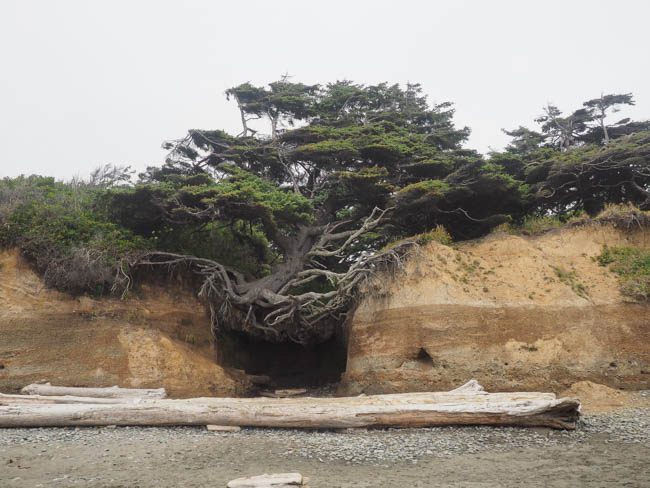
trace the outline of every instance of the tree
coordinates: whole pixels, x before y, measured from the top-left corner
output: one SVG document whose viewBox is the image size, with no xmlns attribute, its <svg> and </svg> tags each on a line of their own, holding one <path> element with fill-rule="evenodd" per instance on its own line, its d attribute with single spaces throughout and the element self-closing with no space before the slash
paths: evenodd
<svg viewBox="0 0 650 488">
<path fill-rule="evenodd" d="M 523 126 L 519 126 L 518 128 L 508 131 L 502 128 L 502 131 L 513 139 L 509 145 L 505 148 L 506 152 L 519 155 L 525 155 L 538 151 L 545 141 L 545 136 L 538 132 L 529 129 Z"/>
<path fill-rule="evenodd" d="M 243 131 L 236 137 L 221 131 L 192 130 L 183 138 L 164 145 L 171 151 L 163 168 L 149 168 L 135 188 L 113 191 L 114 207 L 123 209 L 119 221 L 144 235 L 164 235 L 166 226 L 196 233 L 226 229 L 243 242 L 267 242 L 269 253 L 260 253 L 257 269 L 245 271 L 215 257 L 219 253 L 207 251 L 195 257 L 181 252 L 153 252 L 139 260 L 139 264 L 190 264 L 203 278 L 201 293 L 210 303 L 215 326 L 236 329 L 277 341 L 289 339 L 301 342 L 326 338 L 341 321 L 359 285 L 380 267 L 398 262 L 413 243 L 407 240 L 381 250 L 389 242 L 445 223 L 460 236 L 473 236 L 508 218 L 498 212 L 510 208 L 519 195 L 517 183 L 497 165 L 486 163 L 476 152 L 460 149 L 470 130 L 455 128 L 451 103 L 429 105 L 419 85 L 362 85 L 343 80 L 323 86 L 293 83 L 286 77 L 263 88 L 244 83 L 225 92 L 239 105 Z M 247 124 L 254 117 L 269 123 L 269 134 L 254 133 Z"/>
<path fill-rule="evenodd" d="M 625 118 L 613 124 L 607 124 L 606 119 L 609 114 L 618 112 L 621 105 L 635 105 L 632 94 L 627 94 L 603 94 L 598 98 L 592 99 L 583 103 L 583 107 L 566 116 L 556 106 L 549 104 L 543 109 L 545 113 L 534 120 L 541 126 L 541 132 L 537 132 L 522 126 L 510 131 L 502 130 L 514 139 L 506 148 L 507 152 L 520 155 L 530 155 L 544 147 L 554 148 L 564 152 L 572 147 L 588 144 L 600 144 L 607 145 L 613 139 L 642 130 L 649 130 L 648 122 L 631 122 L 629 118 Z"/>
<path fill-rule="evenodd" d="M 626 94 L 610 94 L 606 95 L 602 94 L 599 98 L 592 99 L 583 103 L 583 107 L 589 108 L 593 115 L 593 119 L 597 121 L 598 126 L 602 132 L 603 144 L 608 145 L 610 141 L 608 130 L 605 120 L 607 116 L 607 112 L 611 110 L 612 114 L 621 110 L 617 106 L 624 105 L 635 105 L 631 92 Z M 630 121 L 628 119 L 624 119 L 615 125 L 623 124 Z"/>
<path fill-rule="evenodd" d="M 610 125 L 605 121 L 608 115 L 619 111 L 620 105 L 634 105 L 632 94 L 603 94 L 598 98 L 585 101 L 582 107 L 566 117 L 553 105 L 547 105 L 544 115 L 535 120 L 541 124 L 541 132 L 532 131 L 523 126 L 511 131 L 503 131 L 514 138 L 504 153 L 493 153 L 490 160 L 503 166 L 506 172 L 524 183 L 527 190 L 527 207 L 525 212 L 548 213 L 563 215 L 584 211 L 591 215 L 600 212 L 607 203 L 632 203 L 644 209 L 650 208 L 650 156 L 649 149 L 650 121 L 631 121 L 628 117 Z"/>
<path fill-rule="evenodd" d="M 555 106 L 549 103 L 544 109 L 544 114 L 534 120 L 541 125 L 541 129 L 546 139 L 546 145 L 557 148 L 562 151 L 566 151 L 578 141 L 580 136 L 587 130 L 588 124 L 593 118 L 592 111 L 588 109 L 578 109 L 569 116 L 563 117 L 561 111 Z"/>
<path fill-rule="evenodd" d="M 601 211 L 607 203 L 631 203 L 643 209 L 650 209 L 650 133 L 642 132 L 631 136 L 615 139 L 606 147 L 592 145 L 576 148 L 539 162 L 529 174 L 527 180 L 535 197 L 537 208 L 559 214 L 582 209 L 592 216 Z"/>
</svg>

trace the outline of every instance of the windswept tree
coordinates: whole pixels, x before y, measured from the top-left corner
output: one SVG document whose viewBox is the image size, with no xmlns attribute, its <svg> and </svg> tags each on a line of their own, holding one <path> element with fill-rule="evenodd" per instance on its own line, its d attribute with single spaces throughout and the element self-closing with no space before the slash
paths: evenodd
<svg viewBox="0 0 650 488">
<path fill-rule="evenodd" d="M 541 211 L 549 211 L 558 214 L 582 210 L 591 215 L 597 214 L 609 203 L 631 203 L 645 210 L 650 209 L 650 133 L 643 132 L 631 136 L 618 138 L 605 147 L 592 145 L 577 148 L 531 165 L 527 180 L 535 197 L 535 206 Z"/>
<path fill-rule="evenodd" d="M 557 148 L 562 151 L 566 151 L 576 143 L 580 137 L 588 128 L 588 124 L 592 119 L 592 111 L 586 108 L 579 109 L 567 116 L 563 116 L 562 112 L 555 106 L 549 103 L 544 109 L 544 114 L 534 120 L 541 125 L 541 130 L 546 139 L 546 145 Z"/>
<path fill-rule="evenodd" d="M 451 103 L 429 104 L 419 85 L 363 85 L 342 81 L 322 86 L 293 83 L 286 77 L 263 88 L 244 83 L 225 92 L 238 104 L 243 131 L 235 137 L 219 130 L 190 130 L 186 137 L 166 144 L 170 154 L 163 168 L 149 168 L 136 188 L 111 192 L 118 220 L 143 235 L 165 239 L 165 235 L 185 228 L 198 254 L 176 253 L 150 252 L 139 264 L 191 264 L 203 277 L 201 292 L 211 306 L 215 326 L 237 329 L 272 340 L 308 341 L 328 336 L 350 305 L 357 286 L 380 267 L 400 260 L 404 250 L 413 245 L 407 240 L 381 250 L 388 243 L 445 223 L 456 236 L 476 236 L 507 218 L 508 206 L 519 197 L 517 183 L 496 165 L 488 165 L 476 152 L 460 149 L 470 129 L 454 127 Z M 228 231 L 228 239 L 257 250 L 257 266 L 244 269 L 228 257 L 218 239 L 212 252 L 199 245 L 211 233 Z M 269 124 L 267 134 L 251 130 L 251 119 Z"/>
<path fill-rule="evenodd" d="M 616 113 L 620 111 L 619 106 L 624 105 L 630 106 L 635 104 L 631 93 L 625 94 L 603 94 L 598 98 L 592 99 L 583 103 L 584 107 L 591 111 L 592 118 L 596 123 L 596 128 L 599 129 L 599 136 L 605 146 L 610 143 L 610 137 L 608 127 L 605 121 L 609 112 Z M 620 126 L 629 123 L 630 119 L 626 118 L 617 122 L 614 126 Z"/>
<path fill-rule="evenodd" d="M 528 127 L 520 126 L 516 129 L 510 130 L 501 129 L 505 134 L 512 138 L 512 140 L 509 145 L 505 148 L 506 152 L 523 156 L 538 151 L 545 141 L 545 137 L 542 133 L 526 128 Z"/>
<path fill-rule="evenodd" d="M 592 215 L 600 212 L 607 203 L 632 203 L 644 209 L 650 208 L 650 121 L 630 121 L 629 117 L 612 124 L 607 122 L 608 115 L 619 111 L 621 106 L 634 104 L 632 94 L 604 94 L 599 97 L 584 102 L 582 107 L 566 117 L 558 108 L 549 104 L 545 109 L 545 114 L 535 120 L 542 125 L 540 133 L 521 126 L 517 129 L 504 132 L 514 138 L 504 153 L 493 153 L 490 160 L 501 165 L 517 178 L 524 181 L 528 190 L 529 211 L 545 214 L 549 212 L 561 215 L 584 211 Z"/>
<path fill-rule="evenodd" d="M 608 123 L 606 119 L 609 115 L 619 112 L 624 105 L 630 106 L 635 104 L 632 93 L 625 94 L 603 94 L 598 98 L 591 99 L 583 103 L 582 107 L 565 116 L 558 107 L 549 103 L 543 109 L 543 114 L 534 120 L 540 125 L 540 132 L 521 126 L 513 130 L 502 130 L 514 140 L 506 147 L 506 151 L 514 154 L 529 155 L 544 147 L 565 151 L 573 147 L 589 144 L 608 145 L 611 140 L 643 130 L 650 129 L 648 122 L 633 122 L 628 118 L 624 118 L 614 123 Z"/>
</svg>

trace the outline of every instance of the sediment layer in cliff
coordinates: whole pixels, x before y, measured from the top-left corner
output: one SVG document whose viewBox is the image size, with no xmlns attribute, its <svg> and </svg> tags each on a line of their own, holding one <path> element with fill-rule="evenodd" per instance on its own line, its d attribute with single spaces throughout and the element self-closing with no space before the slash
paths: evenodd
<svg viewBox="0 0 650 488">
<path fill-rule="evenodd" d="M 575 382 L 587 380 L 617 388 L 641 389 L 650 387 L 650 304 L 633 301 L 621 294 L 616 275 L 595 261 L 605 245 L 647 248 L 650 244 L 650 232 L 646 229 L 619 230 L 610 225 L 592 224 L 555 230 L 539 236 L 516 236 L 498 232 L 480 240 L 464 243 L 454 248 L 431 242 L 410 259 L 404 270 L 380 278 L 367 290 L 350 324 L 347 369 L 339 391 L 344 394 L 444 390 L 469 378 L 475 378 L 492 391 L 534 390 L 559 392 Z"/>
<path fill-rule="evenodd" d="M 165 388 L 172 397 L 222 396 L 240 396 L 247 392 L 249 384 L 244 375 L 228 372 L 216 364 L 214 341 L 210 332 L 210 324 L 204 308 L 190 289 L 182 283 L 173 281 L 155 284 L 142 283 L 126 299 L 75 297 L 48 289 L 16 250 L 0 250 L 0 391 L 13 392 L 28 384 L 45 380 L 59 385 L 96 387 L 117 385 L 138 388 Z"/>
</svg>

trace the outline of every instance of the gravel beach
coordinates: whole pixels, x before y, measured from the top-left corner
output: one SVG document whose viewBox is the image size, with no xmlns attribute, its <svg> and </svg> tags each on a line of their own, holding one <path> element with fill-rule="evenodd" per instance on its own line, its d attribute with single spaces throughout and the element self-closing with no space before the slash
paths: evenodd
<svg viewBox="0 0 650 488">
<path fill-rule="evenodd" d="M 237 433 L 214 433 L 200 427 L 145 428 L 137 427 L 6 429 L 0 431 L 0 487 L 223 487 L 230 479 L 270 472 L 297 471 L 311 478 L 311 487 L 476 487 L 543 486 L 547 487 L 608 486 L 650 487 L 650 408 L 643 407 L 585 416 L 577 431 L 521 428 L 467 427 L 341 431 L 322 431 L 243 429 Z"/>
</svg>

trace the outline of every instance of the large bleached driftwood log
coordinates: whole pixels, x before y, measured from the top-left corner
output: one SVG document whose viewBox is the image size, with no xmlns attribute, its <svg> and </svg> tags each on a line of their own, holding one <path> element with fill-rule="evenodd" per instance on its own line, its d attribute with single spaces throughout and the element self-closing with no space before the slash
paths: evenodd
<svg viewBox="0 0 650 488">
<path fill-rule="evenodd" d="M 21 392 L 25 394 L 47 396 L 72 396 L 102 398 L 139 398 L 162 399 L 168 397 L 164 388 L 156 389 L 139 389 L 121 388 L 117 386 L 101 388 L 71 387 L 59 386 L 53 386 L 48 382 L 43 384 L 31 384 L 23 388 Z"/>
<path fill-rule="evenodd" d="M 453 425 L 497 425 L 542 426 L 557 428 L 574 429 L 579 416 L 580 401 L 576 399 L 557 399 L 553 393 L 488 393 L 475 387 L 447 392 L 401 394 L 338 398 L 290 398 L 282 399 L 260 398 L 201 398 L 182 400 L 143 400 L 113 404 L 20 404 L 0 406 L 0 427 L 85 426 L 118 425 L 225 425 L 292 428 L 418 427 Z"/>
</svg>

